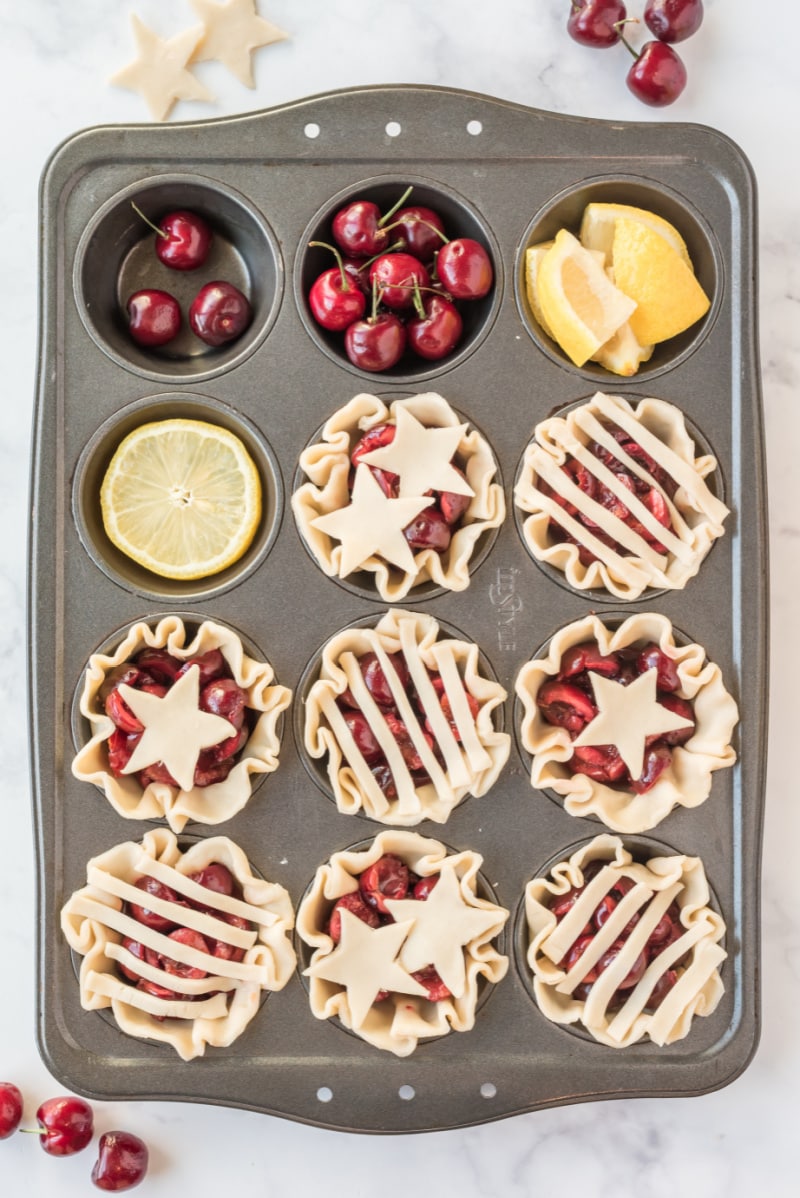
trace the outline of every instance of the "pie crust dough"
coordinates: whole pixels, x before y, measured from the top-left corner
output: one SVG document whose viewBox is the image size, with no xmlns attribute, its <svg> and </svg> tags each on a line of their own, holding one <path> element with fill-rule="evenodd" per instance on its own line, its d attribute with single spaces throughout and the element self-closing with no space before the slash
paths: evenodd
<svg viewBox="0 0 800 1198">
<path fill-rule="evenodd" d="M 162 39 L 135 14 L 130 14 L 137 51 L 137 57 L 108 80 L 112 85 L 138 92 L 143 96 L 154 120 L 165 121 L 177 100 L 213 101 L 214 96 L 187 67 L 192 61 L 204 32 L 202 25 L 186 30 L 169 39 Z"/>
<path fill-rule="evenodd" d="M 90 722 L 92 735 L 72 761 L 73 776 L 101 787 L 116 811 L 125 818 L 144 820 L 164 817 L 172 830 L 179 833 L 190 819 L 210 826 L 229 820 L 247 803 L 252 791 L 252 776 L 275 771 L 279 763 L 280 739 L 278 733 L 279 717 L 292 700 L 289 688 L 273 684 L 273 670 L 267 662 L 257 662 L 246 655 L 240 640 L 232 630 L 207 620 L 201 624 L 192 640 L 186 644 L 187 630 L 179 616 L 166 616 L 154 628 L 144 622 L 134 624 L 118 647 L 110 654 L 93 654 L 89 659 L 79 706 L 82 715 Z M 223 782 L 186 791 L 153 781 L 143 790 L 135 776 L 116 777 L 109 771 L 106 743 L 116 727 L 104 711 L 98 695 L 107 674 L 145 648 L 163 648 L 181 660 L 219 648 L 234 679 L 247 694 L 247 707 L 259 715 L 237 763 Z"/>
<path fill-rule="evenodd" d="M 529 660 L 519 672 L 514 689 L 524 708 L 520 737 L 525 750 L 532 755 L 531 784 L 538 789 L 550 789 L 565 797 L 564 808 L 572 816 L 595 815 L 614 832 L 637 833 L 653 828 L 676 806 L 694 808 L 710 795 L 713 771 L 733 765 L 737 756 L 729 740 L 738 721 L 738 706 L 725 688 L 719 667 L 706 660 L 705 650 L 697 644 L 677 645 L 671 623 L 663 614 L 640 613 L 627 618 L 615 631 L 608 628 L 593 614 L 566 626 L 553 636 L 546 658 Z M 542 683 L 557 675 L 563 653 L 571 647 L 593 638 L 604 655 L 637 643 L 656 642 L 664 654 L 675 661 L 680 684 L 677 694 L 693 703 L 696 725 L 694 735 L 682 746 L 672 747 L 672 762 L 649 791 L 640 795 L 625 789 L 618 790 L 582 774 L 572 774 L 566 764 L 572 755 L 574 743 L 565 729 L 549 724 L 541 716 L 535 700 Z"/>
<path fill-rule="evenodd" d="M 682 855 L 653 857 L 646 864 L 636 863 L 618 838 L 604 833 L 552 868 L 549 876 L 533 879 L 525 889 L 525 909 L 529 938 L 527 955 L 536 999 L 543 1014 L 558 1025 L 579 1023 L 600 1043 L 620 1049 L 647 1037 L 661 1047 L 686 1037 L 694 1017 L 712 1014 L 725 990 L 718 970 L 727 954 L 720 944 L 726 931 L 723 919 L 709 907 L 709 889 L 701 859 Z M 650 963 L 638 984 L 631 989 L 622 1008 L 615 1012 L 605 1009 L 617 985 L 626 976 L 652 930 L 673 900 L 679 905 L 683 935 Z M 596 935 L 597 949 L 591 961 L 580 958 L 568 975 L 557 963 L 581 932 L 597 905 L 621 875 L 637 883 Z M 599 975 L 585 1001 L 573 997 L 572 991 L 637 910 L 642 914 L 615 963 Z M 583 885 L 583 868 L 596 859 L 607 863 L 588 885 L 586 893 L 559 923 L 548 906 L 553 897 Z M 652 1014 L 643 1010 L 655 981 L 688 950 L 691 956 L 678 969 L 679 979 Z"/>
<path fill-rule="evenodd" d="M 428 819 L 441 824 L 468 793 L 480 798 L 492 787 L 509 756 L 510 736 L 494 728 L 493 713 L 507 698 L 504 688 L 481 674 L 478 645 L 451 638 L 438 639 L 440 628 L 433 616 L 392 608 L 372 627 L 350 627 L 336 634 L 323 648 L 319 677 L 311 687 L 305 703 L 304 746 L 313 759 L 327 758 L 327 770 L 338 808 L 344 815 L 362 812 L 380 823 L 409 827 Z M 443 769 L 434 758 L 428 766 L 432 781 L 416 788 L 377 706 L 366 691 L 356 659 L 371 651 L 382 655 L 402 652 L 446 763 Z M 350 686 L 377 738 L 388 747 L 398 798 L 388 801 L 347 731 L 334 699 Z M 423 667 L 441 675 L 461 737 L 460 744 L 454 737 Z M 433 758 L 422 737 L 420 724 L 398 681 L 394 693 L 404 701 L 400 712 L 418 748 Z M 481 704 L 476 718 L 471 716 L 465 694 L 470 694 Z M 389 662 L 382 662 L 385 676 L 396 675 Z"/>
<path fill-rule="evenodd" d="M 442 1036 L 452 1031 L 468 1031 L 474 1026 L 481 976 L 494 985 L 507 973 L 508 961 L 490 942 L 501 932 L 510 912 L 478 896 L 477 877 L 483 857 L 470 850 L 450 855 L 442 843 L 405 830 L 382 831 L 365 850 L 353 849 L 335 853 L 327 864 L 320 866 L 297 912 L 297 931 L 302 941 L 313 949 L 310 969 L 330 955 L 337 948 L 325 929 L 332 905 L 340 896 L 358 890 L 357 876 L 386 853 L 398 855 L 420 878 L 440 874 L 443 867 L 454 870 L 465 905 L 478 912 L 493 914 L 496 918 L 463 946 L 465 977 L 463 993 L 437 1002 L 407 994 L 392 994 L 384 1001 L 373 1004 L 360 1026 L 354 1028 L 346 988 L 313 975 L 307 979 L 312 1013 L 319 1019 L 338 1018 L 344 1026 L 374 1046 L 404 1057 L 412 1053 L 420 1039 Z"/>
<path fill-rule="evenodd" d="M 597 393 L 591 400 L 563 416 L 550 417 L 538 425 L 524 455 L 523 467 L 514 492 L 516 505 L 528 514 L 522 529 L 525 543 L 534 558 L 563 571 L 569 584 L 579 590 L 603 587 L 621 599 L 638 599 L 647 588 L 681 589 L 698 571 L 714 540 L 723 534 L 728 508 L 710 491 L 704 480 L 716 469 L 716 460 L 710 455 L 695 458 L 695 448 L 679 409 L 663 400 L 645 398 L 634 408 L 624 398 Z M 561 469 L 568 455 L 581 461 L 604 485 L 608 486 L 667 550 L 666 554 L 657 553 L 643 537 L 589 497 Z M 641 502 L 585 447 L 593 440 L 605 445 L 635 475 L 649 482 L 664 497 L 671 515 L 672 530 L 665 529 Z M 640 463 L 627 456 L 602 422 L 620 425 L 679 485 L 672 500 Z M 553 499 L 537 489 L 537 479 L 542 479 L 631 553 L 625 556 L 603 543 Z M 551 518 L 598 557 L 587 567 L 580 561 L 578 544 L 555 541 L 550 525 Z"/>
<path fill-rule="evenodd" d="M 87 885 L 73 894 L 61 911 L 61 928 L 71 948 L 83 957 L 80 969 L 80 998 L 84 1010 L 111 1009 L 120 1028 L 127 1034 L 172 1045 L 184 1061 L 204 1054 L 206 1046 L 227 1047 L 239 1036 L 258 1011 L 262 990 L 280 991 L 291 978 L 297 961 L 289 934 L 295 921 L 289 895 L 283 887 L 253 875 L 245 853 L 226 836 L 200 841 L 182 853 L 174 835 L 164 828 L 146 832 L 141 843 L 124 842 L 87 862 Z M 217 939 L 225 939 L 245 949 L 243 961 L 221 960 L 178 944 L 124 914 L 124 891 L 143 875 L 155 875 L 173 889 L 240 916 L 257 926 L 249 932 L 232 928 L 205 912 L 178 907 L 175 921 Z M 121 942 L 125 934 L 175 959 L 179 952 L 198 955 L 198 965 L 213 962 L 216 970 L 203 979 L 183 979 L 132 958 L 130 967 L 167 988 L 209 995 L 196 1001 L 168 1000 L 149 995 L 123 979 L 114 964 L 126 954 Z M 191 881 L 187 876 L 215 862 L 227 866 L 241 887 L 242 899 L 221 896 Z"/>
<path fill-rule="evenodd" d="M 315 560 L 328 577 L 341 577 L 342 552 L 340 543 L 312 525 L 314 520 L 349 505 L 350 453 L 363 434 L 377 425 L 395 421 L 398 410 L 405 408 L 428 427 L 457 427 L 463 423 L 444 398 L 433 392 L 394 401 L 388 406 L 375 395 L 359 394 L 329 419 L 322 430 L 322 440 L 302 451 L 299 466 L 310 481 L 303 483 L 292 496 L 292 508 L 299 531 Z M 403 599 L 412 588 L 428 580 L 451 591 L 462 591 L 470 584 L 469 561 L 479 538 L 486 530 L 498 527 L 505 517 L 505 501 L 502 486 L 494 480 L 498 468 L 490 448 L 483 436 L 475 430 L 463 432 L 455 458 L 475 493 L 444 555 L 428 548 L 414 553 L 414 571 L 394 568 L 375 552 L 358 568 L 374 575 L 375 586 L 383 600 L 394 602 Z"/>
</svg>

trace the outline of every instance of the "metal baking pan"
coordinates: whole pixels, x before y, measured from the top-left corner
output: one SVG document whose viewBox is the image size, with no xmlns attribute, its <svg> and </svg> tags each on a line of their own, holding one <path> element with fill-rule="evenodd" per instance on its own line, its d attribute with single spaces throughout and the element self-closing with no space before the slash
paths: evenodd
<svg viewBox="0 0 800 1198">
<path fill-rule="evenodd" d="M 404 1132 L 465 1126 L 552 1105 L 613 1097 L 699 1094 L 727 1085 L 749 1064 L 759 1032 L 759 874 L 765 767 L 767 672 L 767 546 L 762 414 L 756 328 L 755 184 L 743 153 L 720 132 L 694 125 L 612 123 L 558 116 L 467 92 L 393 85 L 332 93 L 246 116 L 185 125 L 100 128 L 79 133 L 54 151 L 41 190 L 41 326 L 32 482 L 29 601 L 31 741 L 39 884 L 38 1035 L 45 1062 L 64 1085 L 94 1097 L 180 1099 L 239 1106 L 332 1128 L 370 1132 Z M 369 589 L 326 579 L 303 548 L 288 506 L 299 453 L 330 414 L 361 390 L 389 397 L 437 389 L 490 439 L 509 501 L 507 519 L 464 593 L 426 592 L 413 601 L 476 642 L 509 694 L 504 726 L 513 729 L 513 681 L 522 663 L 564 623 L 620 602 L 576 593 L 538 567 L 521 544 L 510 495 L 522 452 L 539 419 L 600 389 L 633 397 L 650 394 L 676 403 L 715 453 L 730 516 L 723 536 L 684 591 L 645 596 L 630 609 L 661 611 L 716 661 L 740 707 L 736 767 L 717 774 L 705 805 L 671 814 L 648 838 L 679 852 L 701 855 L 728 928 L 724 1001 L 683 1040 L 663 1049 L 646 1043 L 615 1052 L 550 1024 L 539 1014 L 515 951 L 515 922 L 524 885 L 547 862 L 603 829 L 591 820 L 572 820 L 550 796 L 532 790 L 517 746 L 492 792 L 463 802 L 443 828 L 422 824 L 419 831 L 483 855 L 483 874 L 512 915 L 505 936 L 510 972 L 481 1005 L 475 1030 L 422 1044 L 410 1058 L 399 1060 L 312 1016 L 300 976 L 268 1001 L 236 1044 L 184 1065 L 170 1049 L 124 1036 L 110 1019 L 81 1010 L 73 961 L 58 928 L 61 904 L 84 881 L 86 860 L 148 827 L 120 819 L 98 791 L 72 778 L 74 696 L 90 653 L 130 622 L 176 610 L 229 623 L 264 652 L 280 681 L 296 690 L 308 663 L 333 631 L 386 608 Z M 395 199 L 410 182 L 418 202 L 436 204 L 492 247 L 498 274 L 494 296 L 474 318 L 465 350 L 435 368 L 361 375 L 309 324 L 302 295 L 316 264 L 305 244 L 322 230 L 338 197 L 365 191 Z M 650 206 L 679 225 L 714 300 L 710 314 L 629 380 L 569 365 L 532 325 L 521 280 L 523 248 L 575 219 L 589 197 Z M 255 450 L 268 492 L 265 525 L 242 566 L 198 584 L 168 584 L 131 569 L 104 543 L 92 483 L 110 447 L 134 423 L 155 413 L 207 415 L 241 431 Z M 250 281 L 257 315 L 250 333 L 218 356 L 147 357 L 127 344 L 113 320 L 117 291 L 136 279 L 139 265 L 127 246 L 131 197 L 210 210 L 220 224 L 222 265 Z M 261 873 L 284 884 L 297 904 L 320 862 L 381 830 L 367 820 L 341 815 L 312 779 L 300 756 L 289 713 L 279 766 L 236 818 L 214 829 L 237 840 Z"/>
</svg>

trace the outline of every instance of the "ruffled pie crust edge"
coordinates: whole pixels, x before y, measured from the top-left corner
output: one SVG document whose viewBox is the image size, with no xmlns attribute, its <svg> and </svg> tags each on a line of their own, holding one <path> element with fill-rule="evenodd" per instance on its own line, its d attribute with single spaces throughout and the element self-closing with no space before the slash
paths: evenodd
<svg viewBox="0 0 800 1198">
<path fill-rule="evenodd" d="M 642 399 L 635 408 L 622 397 L 598 393 L 586 403 L 562 416 L 549 417 L 538 425 L 524 455 L 522 470 L 513 493 L 517 507 L 529 514 L 521 527 L 525 544 L 534 558 L 563 572 L 569 585 L 578 590 L 601 588 L 624 600 L 638 599 L 647 588 L 682 589 L 697 572 L 715 540 L 724 533 L 724 521 L 729 512 L 724 503 L 711 493 L 704 480 L 717 468 L 716 459 L 710 455 L 695 457 L 695 445 L 687 430 L 682 412 L 669 402 L 652 398 Z M 651 560 L 614 553 L 600 545 L 598 551 L 609 555 L 610 561 L 597 560 L 586 566 L 580 561 L 578 545 L 567 542 L 554 542 L 550 527 L 553 504 L 542 496 L 535 484 L 539 471 L 560 469 L 572 447 L 586 444 L 591 438 L 580 426 L 581 421 L 595 422 L 605 418 L 628 428 L 633 438 L 645 441 L 644 447 L 679 484 L 673 502 L 684 526 L 682 560 L 671 552 L 662 558 L 650 551 Z M 593 515 L 613 537 L 615 519 L 597 509 Z"/>
<path fill-rule="evenodd" d="M 258 925 L 258 940 L 245 953 L 243 963 L 255 977 L 241 982 L 229 993 L 233 995 L 222 1016 L 210 1018 L 169 1018 L 162 1022 L 152 1017 L 167 1005 L 121 981 L 107 952 L 110 943 L 119 943 L 121 934 L 106 927 L 98 916 L 82 914 L 85 903 L 90 910 L 99 904 L 120 911 L 124 901 L 91 881 L 71 896 L 61 911 L 61 929 L 71 948 L 82 957 L 79 977 L 81 1005 L 86 1011 L 110 1008 L 119 1027 L 126 1034 L 171 1045 L 184 1061 L 203 1055 L 207 1046 L 226 1047 L 235 1041 L 258 1011 L 262 990 L 279 991 L 286 985 L 295 970 L 296 956 L 289 935 L 295 923 L 290 897 L 284 887 L 253 875 L 246 854 L 227 837 L 215 837 L 198 842 L 182 853 L 174 834 L 163 828 L 146 832 L 140 844 L 126 841 L 87 862 L 87 877 L 101 870 L 131 884 L 159 863 L 187 876 L 214 862 L 227 866 L 241 887 L 244 902 L 270 918 Z M 137 1005 L 125 1000 L 134 997 Z"/>
<path fill-rule="evenodd" d="M 451 812 L 468 794 L 481 798 L 493 786 L 509 757 L 511 736 L 494 728 L 493 714 L 508 696 L 503 686 L 480 673 L 479 649 L 477 644 L 448 637 L 439 639 L 440 626 L 433 616 L 396 609 L 386 612 L 373 627 L 348 627 L 332 637 L 323 648 L 319 676 L 310 689 L 305 702 L 304 747 L 311 757 L 317 759 L 327 758 L 327 773 L 339 811 L 346 815 L 361 812 L 381 823 L 409 827 L 428 819 L 439 824 L 445 823 Z M 344 756 L 336 736 L 326 721 L 321 701 L 326 697 L 335 699 L 348 685 L 347 677 L 339 663 L 342 654 L 349 651 L 357 657 L 372 650 L 376 635 L 382 648 L 390 654 L 401 650 L 401 624 L 407 620 L 413 625 L 415 642 L 423 665 L 437 672 L 439 668 L 431 646 L 444 646 L 452 652 L 465 688 L 481 705 L 474 725 L 480 747 L 486 756 L 486 764 L 466 784 L 452 787 L 451 796 L 440 794 L 432 783 L 416 788 L 417 805 L 408 812 L 401 811 L 397 800 L 381 805 L 359 782 L 357 775 Z M 459 750 L 463 762 L 469 766 L 467 755 Z"/>
<path fill-rule="evenodd" d="M 699 644 L 677 645 L 670 620 L 657 613 L 640 613 L 626 619 L 616 630 L 610 630 L 593 614 L 564 627 L 552 637 L 546 658 L 529 660 L 516 676 L 515 691 L 524 708 L 520 731 L 523 748 L 532 755 L 531 785 L 538 789 L 549 789 L 564 797 L 564 808 L 571 816 L 595 815 L 608 827 L 617 832 L 638 833 L 654 828 L 677 806 L 696 808 L 709 797 L 714 771 L 734 765 L 736 753 L 730 742 L 738 717 L 738 706 L 725 688 L 719 667 L 706 659 L 706 652 Z M 570 773 L 565 763 L 572 757 L 572 743 L 566 730 L 547 723 L 540 715 L 535 699 L 542 684 L 558 673 L 562 656 L 571 647 L 589 639 L 595 639 L 604 655 L 641 641 L 655 641 L 663 653 L 675 662 L 680 684 L 678 694 L 693 703 L 696 722 L 695 734 L 683 745 L 672 748 L 672 762 L 650 790 L 640 796 L 629 790 L 616 790 L 585 775 Z"/>
<path fill-rule="evenodd" d="M 524 897 L 529 942 L 526 961 L 533 974 L 534 993 L 541 1012 L 552 1022 L 563 1025 L 579 1023 L 600 1043 L 617 1049 L 626 1047 L 646 1037 L 661 1047 L 683 1039 L 689 1033 L 694 1016 L 708 1016 L 715 1010 L 725 990 L 719 970 L 728 953 L 719 945 L 727 930 L 724 921 L 708 904 L 711 896 L 701 858 L 680 855 L 653 857 L 644 864 L 637 863 L 618 837 L 602 834 L 551 869 L 549 877 L 538 877 L 527 884 Z M 587 1019 L 586 1003 L 555 989 L 567 975 L 542 952 L 558 922 L 547 906 L 553 896 L 565 894 L 571 887 L 583 885 L 583 867 L 593 860 L 605 861 L 637 882 L 644 882 L 655 894 L 681 881 L 683 887 L 677 896 L 682 926 L 696 938 L 690 949 L 690 958 L 678 981 L 653 1014 L 641 1011 L 632 1018 L 623 1011 L 608 1016 L 604 1011 L 595 1022 Z"/>
<path fill-rule="evenodd" d="M 359 1029 L 353 1027 L 346 990 L 323 979 L 311 977 L 307 981 L 311 1011 L 320 1021 L 337 1017 L 343 1026 L 374 1046 L 402 1058 L 412 1054 L 420 1040 L 443 1036 L 452 1031 L 467 1032 L 474 1026 L 481 977 L 493 985 L 502 980 L 508 970 L 508 960 L 490 942 L 499 935 L 509 916 L 509 911 L 478 896 L 477 877 L 483 858 L 476 852 L 467 850 L 451 855 L 442 843 L 405 830 L 380 832 L 367 848 L 335 852 L 327 863 L 319 867 L 297 911 L 297 932 L 301 940 L 312 949 L 311 965 L 327 957 L 336 946 L 324 929 L 331 907 L 338 897 L 358 889 L 357 876 L 386 853 L 396 854 L 421 878 L 439 873 L 445 859 L 453 865 L 459 879 L 461 893 L 469 906 L 498 914 L 496 923 L 465 946 L 466 983 L 463 995 L 435 1002 L 409 995 L 394 994 L 378 1005 L 373 1006 Z"/>
<path fill-rule="evenodd" d="M 202 621 L 190 643 L 186 644 L 187 630 L 179 616 L 166 616 L 154 627 L 142 621 L 133 625 L 113 652 L 93 654 L 88 661 L 79 709 L 91 725 L 92 737 L 79 751 L 71 764 L 74 777 L 98 785 L 118 814 L 128 819 L 145 820 L 164 817 L 172 831 L 180 833 L 190 819 L 210 826 L 227 821 L 243 808 L 252 793 L 252 776 L 273 772 L 279 764 L 280 739 L 278 733 L 278 718 L 291 702 L 292 692 L 282 685 L 272 685 L 274 674 L 269 663 L 256 661 L 246 655 L 240 639 L 232 630 L 211 621 Z M 164 649 L 182 660 L 219 648 L 236 682 L 247 693 L 247 707 L 260 714 L 240 757 L 225 780 L 204 788 L 194 787 L 189 791 L 179 790 L 164 783 L 151 783 L 143 790 L 134 777 L 116 777 L 108 771 L 106 742 L 114 731 L 114 723 L 97 704 L 97 696 L 107 674 L 146 647 Z"/>
<path fill-rule="evenodd" d="M 407 408 L 421 423 L 433 427 L 455 427 L 463 423 L 442 395 L 427 393 L 393 401 L 387 406 L 379 397 L 364 393 L 355 397 L 329 419 L 322 429 L 322 440 L 306 448 L 300 455 L 299 466 L 309 480 L 293 493 L 291 504 L 299 532 L 315 560 L 328 577 L 343 577 L 340 572 L 341 552 L 339 544 L 311 524 L 316 519 L 349 504 L 350 454 L 356 440 L 374 426 L 395 420 L 398 408 Z M 463 435 L 457 449 L 457 460 L 475 494 L 444 555 L 428 548 L 414 553 L 415 572 L 401 571 L 373 553 L 358 569 L 373 575 L 377 592 L 387 602 L 402 600 L 412 588 L 428 580 L 450 591 L 464 591 L 470 582 L 469 564 L 477 541 L 485 531 L 501 526 L 505 516 L 505 498 L 501 485 L 493 481 L 498 467 L 486 439 L 475 428 Z"/>
</svg>

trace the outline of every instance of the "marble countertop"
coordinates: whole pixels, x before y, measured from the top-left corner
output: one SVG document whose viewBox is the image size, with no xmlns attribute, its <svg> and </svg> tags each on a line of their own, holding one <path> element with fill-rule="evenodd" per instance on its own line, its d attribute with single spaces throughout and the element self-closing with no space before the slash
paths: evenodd
<svg viewBox="0 0 800 1198">
<path fill-rule="evenodd" d="M 800 984 L 800 869 L 800 804 L 787 781 L 796 720 L 800 646 L 793 623 L 800 570 L 797 474 L 800 268 L 797 206 L 800 93 L 793 42 L 794 3 L 781 0 L 756 13 L 748 0 L 708 0 L 702 30 L 681 48 L 690 76 L 684 96 L 668 110 L 645 109 L 624 88 L 627 57 L 622 47 L 600 53 L 575 45 L 564 30 L 568 0 L 498 0 L 492 5 L 424 0 L 354 5 L 345 0 L 260 0 L 260 12 L 293 36 L 255 55 L 256 88 L 250 93 L 213 62 L 197 71 L 218 100 L 178 104 L 171 119 L 192 120 L 260 109 L 331 89 L 376 83 L 422 83 L 469 89 L 555 112 L 627 121 L 660 120 L 697 122 L 720 129 L 738 143 L 752 162 L 759 185 L 759 273 L 761 348 L 770 491 L 772 677 L 770 743 L 763 867 L 762 1036 L 757 1054 L 743 1076 L 722 1091 L 692 1099 L 624 1100 L 557 1108 L 460 1131 L 393 1138 L 342 1135 L 238 1110 L 175 1103 L 97 1104 L 98 1127 L 127 1127 L 141 1135 L 151 1147 L 151 1170 L 141 1194 L 209 1193 L 212 1185 L 270 1195 L 452 1193 L 468 1198 L 554 1193 L 567 1182 L 572 1193 L 660 1198 L 688 1192 L 704 1198 L 796 1194 L 796 1114 L 800 1092 L 800 1028 L 792 1013 Z M 134 11 L 166 37 L 194 22 L 188 0 L 138 0 L 110 5 L 102 0 L 1 0 L 0 89 L 3 110 L 0 221 L 0 332 L 4 357 L 3 420 L 0 429 L 0 497 L 6 530 L 0 544 L 0 747 L 4 771 L 0 923 L 3 958 L 0 991 L 0 1079 L 14 1080 L 25 1093 L 28 1125 L 40 1101 L 61 1090 L 38 1058 L 35 1037 L 35 884 L 24 677 L 26 537 L 29 523 L 28 460 L 36 369 L 37 309 L 37 186 L 42 167 L 54 146 L 83 126 L 148 120 L 140 97 L 108 86 L 107 77 L 133 57 L 128 14 Z M 0 1142 L 2 1192 L 58 1193 L 68 1198 L 92 1192 L 90 1151 L 60 1161 L 41 1152 L 28 1136 Z M 631 1 L 628 14 L 639 16 L 644 0 Z"/>
</svg>

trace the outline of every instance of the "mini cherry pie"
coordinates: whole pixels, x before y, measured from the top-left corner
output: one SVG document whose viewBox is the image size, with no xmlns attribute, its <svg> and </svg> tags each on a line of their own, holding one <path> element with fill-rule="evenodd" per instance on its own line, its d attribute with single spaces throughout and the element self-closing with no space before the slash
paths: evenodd
<svg viewBox="0 0 800 1198">
<path fill-rule="evenodd" d="M 695 1016 L 708 1016 L 717 1006 L 724 991 L 719 969 L 727 954 L 720 944 L 726 930 L 723 920 L 709 905 L 709 889 L 701 859 L 679 855 L 654 857 L 644 862 L 636 862 L 617 837 L 603 834 L 554 867 L 548 876 L 536 878 L 525 887 L 525 911 L 529 938 L 527 956 L 538 1006 L 547 1018 L 561 1025 L 579 1024 L 602 1044 L 621 1049 L 646 1037 L 660 1046 L 685 1038 Z"/>
<path fill-rule="evenodd" d="M 707 661 L 705 652 L 698 644 L 676 644 L 670 620 L 656 613 L 639 613 L 612 630 L 593 614 L 564 627 L 551 640 L 547 656 L 526 662 L 517 678 L 515 690 L 522 704 L 521 743 L 532 758 L 531 785 L 564 795 L 566 812 L 576 816 L 595 815 L 616 832 L 641 832 L 656 826 L 675 806 L 696 807 L 710 795 L 712 772 L 733 765 L 736 755 L 730 741 L 739 716 L 736 703 L 725 689 L 719 667 Z"/>
<path fill-rule="evenodd" d="M 254 875 L 243 851 L 225 836 L 196 843 L 183 853 L 174 834 L 164 828 L 148 832 L 140 844 L 126 841 L 87 863 L 87 885 L 70 896 L 61 913 L 61 928 L 71 948 L 83 958 L 80 970 L 81 1004 L 86 1011 L 110 1008 L 119 1026 L 127 1034 L 172 1045 L 184 1061 L 204 1054 L 206 1046 L 229 1046 L 257 1013 L 262 992 L 282 990 L 294 971 L 296 959 L 289 935 L 295 921 L 288 893 L 283 887 Z"/>
<path fill-rule="evenodd" d="M 164 817 L 174 832 L 180 832 L 189 819 L 208 824 L 222 823 L 238 812 L 250 798 L 253 776 L 276 770 L 280 748 L 279 717 L 291 701 L 291 691 L 274 683 L 271 665 L 246 656 L 239 638 L 230 629 L 205 620 L 190 641 L 182 619 L 170 615 L 153 627 L 145 623 L 135 623 L 113 653 L 91 655 L 79 704 L 82 715 L 90 722 L 92 735 L 73 760 L 73 775 L 100 786 L 117 812 L 126 818 L 145 819 Z"/>
<path fill-rule="evenodd" d="M 382 823 L 411 827 L 426 818 L 442 824 L 466 795 L 482 796 L 491 788 L 508 758 L 511 737 L 495 728 L 495 713 L 507 697 L 503 687 L 481 674 L 478 646 L 442 635 L 437 621 L 428 615 L 393 608 L 372 627 L 350 627 L 335 635 L 322 649 L 320 672 L 305 701 L 304 747 L 313 758 L 326 758 L 328 775 L 339 810 L 347 814 L 361 812 Z"/>
<path fill-rule="evenodd" d="M 477 877 L 483 859 L 471 850 L 449 855 L 443 844 L 408 831 L 384 831 L 366 848 L 337 852 L 320 868 L 297 912 L 297 934 L 314 951 L 303 976 L 308 978 L 311 1011 L 319 1019 L 338 1018 L 342 1024 L 372 1045 L 403 1057 L 412 1053 L 420 1040 L 474 1027 L 480 979 L 497 984 L 505 975 L 509 961 L 492 944 L 507 920 L 509 912 L 479 895 Z"/>
<path fill-rule="evenodd" d="M 600 394 L 562 416 L 550 417 L 539 424 L 525 453 L 521 473 L 515 489 L 515 503 L 526 514 L 522 535 L 530 552 L 538 560 L 563 571 L 569 584 L 577 589 L 604 588 L 621 599 L 637 599 L 649 588 L 680 589 L 695 575 L 715 539 L 721 536 L 728 509 L 703 481 L 717 468 L 713 456 L 697 457 L 681 411 L 665 401 L 643 398 L 635 408 L 623 398 Z"/>
<path fill-rule="evenodd" d="M 313 557 L 328 576 L 347 578 L 357 571 L 371 573 L 380 596 L 387 601 L 401 600 L 414 587 L 428 580 L 451 591 L 465 590 L 470 580 L 470 561 L 481 534 L 502 524 L 506 512 L 502 486 L 494 481 L 498 467 L 486 439 L 460 420 L 443 396 L 431 393 L 394 401 L 387 407 L 378 397 L 360 393 L 328 420 L 322 431 L 322 440 L 302 451 L 299 466 L 308 479 L 291 498 L 298 528 Z"/>
</svg>

